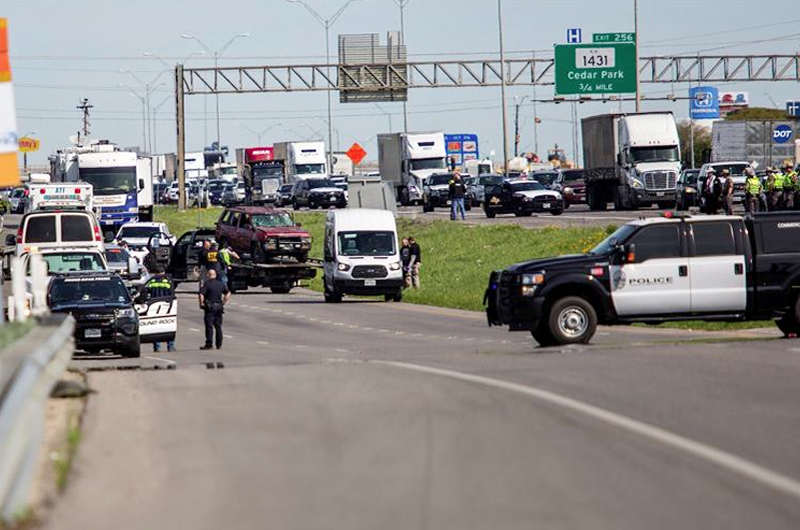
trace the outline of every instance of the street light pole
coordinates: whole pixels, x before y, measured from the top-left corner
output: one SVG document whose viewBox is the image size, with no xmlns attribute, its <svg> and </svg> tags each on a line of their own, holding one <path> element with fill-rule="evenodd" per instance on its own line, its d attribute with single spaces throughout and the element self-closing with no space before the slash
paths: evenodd
<svg viewBox="0 0 800 530">
<path fill-rule="evenodd" d="M 146 116 L 146 99 L 128 86 L 123 84 L 119 84 L 118 87 L 123 88 L 127 90 L 142 103 L 142 145 L 142 149 L 147 149 L 147 138 L 146 129 L 147 125 Z"/>
<path fill-rule="evenodd" d="M 404 14 L 404 10 L 406 5 L 411 1 L 409 0 L 393 0 L 398 5 L 400 12 L 400 32 L 401 36 L 400 43 L 402 45 L 406 44 L 405 43 Z M 408 133 L 408 124 L 407 105 L 407 101 L 405 100 L 402 102 L 403 106 L 404 132 Z"/>
<path fill-rule="evenodd" d="M 640 91 L 639 68 L 639 50 L 638 45 L 639 41 L 638 20 L 638 0 L 634 0 L 634 26 L 635 60 L 635 66 L 636 70 L 635 74 L 636 84 L 635 109 L 636 113 L 640 112 L 640 106 L 641 100 Z"/>
<path fill-rule="evenodd" d="M 217 50 L 213 50 L 206 44 L 198 38 L 189 34 L 182 34 L 181 37 L 185 39 L 195 40 L 201 46 L 205 49 L 205 51 L 212 55 L 214 59 L 214 66 L 215 70 L 214 77 L 215 104 L 216 110 L 216 139 L 218 149 L 221 149 L 220 111 L 219 102 L 219 93 L 217 92 L 218 66 L 218 60 L 233 43 L 236 39 L 249 37 L 250 33 L 241 33 L 233 36 L 224 46 Z"/>
<path fill-rule="evenodd" d="M 28 166 L 27 161 L 27 151 L 23 153 L 23 171 L 27 176 L 27 170 Z M 22 136 L 23 138 L 36 134 L 36 131 L 31 131 L 27 132 Z"/>
<path fill-rule="evenodd" d="M 266 128 L 259 132 L 245 125 L 241 124 L 237 124 L 237 126 L 246 130 L 250 132 L 255 135 L 256 135 L 258 144 L 256 145 L 261 146 L 262 144 L 262 136 L 272 129 L 278 126 L 282 126 L 282 123 L 276 123 Z"/>
<path fill-rule="evenodd" d="M 507 174 L 508 154 L 508 147 L 506 115 L 506 95 L 505 62 L 503 38 L 502 11 L 502 0 L 497 0 L 499 40 L 500 62 L 502 113 L 502 124 L 503 146 L 504 157 L 503 166 Z"/>
<path fill-rule="evenodd" d="M 330 61 L 329 30 L 350 4 L 357 0 L 349 0 L 342 5 L 330 18 L 324 18 L 308 4 L 302 0 L 286 0 L 287 2 L 300 4 L 315 17 L 318 21 L 325 29 L 326 51 L 326 75 L 330 80 Z M 327 90 L 328 142 L 328 165 L 329 171 L 332 167 L 333 163 L 332 148 L 333 150 L 333 134 L 331 102 L 331 91 Z"/>
</svg>

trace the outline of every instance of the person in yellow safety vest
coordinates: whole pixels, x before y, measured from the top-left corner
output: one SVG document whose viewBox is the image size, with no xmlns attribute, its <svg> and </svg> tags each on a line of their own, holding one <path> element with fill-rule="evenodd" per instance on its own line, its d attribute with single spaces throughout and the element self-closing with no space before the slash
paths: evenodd
<svg viewBox="0 0 800 530">
<path fill-rule="evenodd" d="M 768 172 L 772 172 L 768 183 L 769 195 L 769 207 L 770 211 L 778 211 L 781 206 L 781 201 L 783 190 L 783 181 L 784 183 L 783 174 L 779 171 L 768 167 Z"/>
<path fill-rule="evenodd" d="M 163 265 L 156 265 L 154 268 L 154 274 L 145 285 L 145 292 L 148 299 L 159 298 L 170 298 L 174 297 L 174 288 L 171 279 L 166 273 Z M 167 349 L 170 353 L 175 351 L 175 341 L 170 339 L 167 343 Z M 156 342 L 152 344 L 154 352 L 160 352 L 162 342 Z"/>
<path fill-rule="evenodd" d="M 233 257 L 237 260 L 241 259 L 238 254 L 225 243 L 223 245 L 219 252 L 221 264 L 220 273 L 220 280 L 227 288 L 228 284 L 228 275 Z"/>
<path fill-rule="evenodd" d="M 755 213 L 759 211 L 759 199 L 763 190 L 763 186 L 760 180 L 756 175 L 752 168 L 747 168 L 745 171 L 746 178 L 745 187 L 745 211 L 751 213 Z"/>
<path fill-rule="evenodd" d="M 792 170 L 791 164 L 784 164 L 782 175 L 783 175 L 782 209 L 787 210 L 794 210 L 794 197 L 796 186 L 796 175 Z"/>
</svg>

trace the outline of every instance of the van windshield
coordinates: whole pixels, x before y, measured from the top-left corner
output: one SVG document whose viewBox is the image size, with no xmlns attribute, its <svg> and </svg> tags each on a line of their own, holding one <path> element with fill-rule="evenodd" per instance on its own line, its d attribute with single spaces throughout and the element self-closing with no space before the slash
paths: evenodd
<svg viewBox="0 0 800 530">
<path fill-rule="evenodd" d="M 394 232 L 386 231 L 355 231 L 351 232 L 338 232 L 339 254 L 345 256 L 393 256 L 395 253 L 395 236 Z"/>
</svg>

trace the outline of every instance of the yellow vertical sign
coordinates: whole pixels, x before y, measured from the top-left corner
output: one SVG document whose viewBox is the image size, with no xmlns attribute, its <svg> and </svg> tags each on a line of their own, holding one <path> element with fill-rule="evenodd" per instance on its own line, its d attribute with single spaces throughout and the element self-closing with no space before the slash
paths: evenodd
<svg viewBox="0 0 800 530">
<path fill-rule="evenodd" d="M 14 102 L 9 53 L 7 23 L 7 18 L 0 18 L 0 187 L 19 185 L 19 177 L 17 160 L 18 140 L 16 128 L 15 106 Z"/>
</svg>

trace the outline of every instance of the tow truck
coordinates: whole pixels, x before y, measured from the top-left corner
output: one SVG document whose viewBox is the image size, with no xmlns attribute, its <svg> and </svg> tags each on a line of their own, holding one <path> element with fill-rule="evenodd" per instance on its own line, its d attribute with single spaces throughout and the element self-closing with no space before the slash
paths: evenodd
<svg viewBox="0 0 800 530">
<path fill-rule="evenodd" d="M 255 262 L 250 254 L 242 253 L 239 260 L 232 262 L 228 275 L 228 287 L 231 292 L 243 291 L 253 287 L 268 287 L 275 294 L 287 294 L 303 280 L 309 280 L 316 277 L 317 270 L 322 268 L 322 263 L 317 260 L 309 260 L 301 262 L 289 257 L 276 258 L 266 263 Z M 169 265 L 167 269 L 175 284 L 198 281 L 200 277 L 199 254 L 204 241 L 215 241 L 215 227 L 192 229 L 180 236 L 173 248 Z"/>
</svg>

